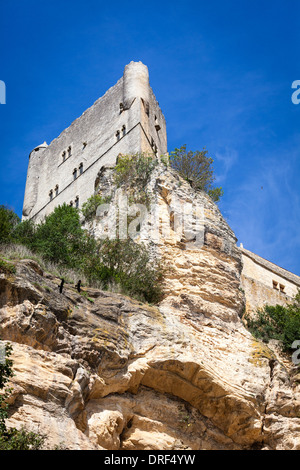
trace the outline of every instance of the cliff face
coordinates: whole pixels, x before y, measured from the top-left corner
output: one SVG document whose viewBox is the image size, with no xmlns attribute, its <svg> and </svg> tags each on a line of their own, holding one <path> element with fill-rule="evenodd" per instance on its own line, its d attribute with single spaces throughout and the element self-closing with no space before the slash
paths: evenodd
<svg viewBox="0 0 300 470">
<path fill-rule="evenodd" d="M 148 186 L 154 207 L 160 209 L 162 229 L 172 227 L 167 237 L 149 237 L 154 223 L 149 215 L 145 215 L 137 240 L 147 243 L 151 252 L 165 260 L 168 269 L 165 281 L 165 297 L 159 306 L 148 306 L 121 295 L 87 288 L 85 297 L 79 294 L 68 284 L 62 295 L 58 293 L 59 279 L 42 271 L 34 261 L 16 262 L 17 275 L 0 274 L 0 338 L 12 343 L 15 376 L 13 380 L 14 390 L 11 400 L 9 424 L 16 426 L 25 425 L 29 428 L 47 434 L 49 446 L 62 445 L 72 449 L 254 449 L 300 449 L 300 384 L 286 365 L 268 348 L 255 340 L 244 327 L 241 318 L 244 307 L 243 293 L 240 288 L 241 260 L 234 235 L 217 208 L 205 194 L 195 192 L 163 165 L 154 171 Z M 200 220 L 190 217 L 185 234 L 175 229 L 180 203 L 192 203 L 201 207 L 203 235 L 200 248 L 194 246 L 194 230 Z M 98 176 L 99 191 L 110 193 L 113 202 L 118 194 L 110 183 L 112 170 L 105 170 Z M 99 220 L 93 228 L 99 230 Z M 104 217 L 111 217 L 110 209 Z M 174 204 L 173 195 L 179 205 Z"/>
</svg>

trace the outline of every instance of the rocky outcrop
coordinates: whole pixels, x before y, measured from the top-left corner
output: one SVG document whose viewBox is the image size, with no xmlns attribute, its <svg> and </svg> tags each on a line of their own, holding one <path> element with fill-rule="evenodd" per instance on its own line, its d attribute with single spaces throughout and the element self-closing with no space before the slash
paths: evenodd
<svg viewBox="0 0 300 470">
<path fill-rule="evenodd" d="M 168 266 L 165 281 L 165 297 L 159 306 L 146 305 L 118 294 L 85 287 L 83 296 L 68 283 L 62 295 L 58 291 L 59 279 L 42 271 L 34 261 L 16 262 L 16 275 L 0 274 L 0 339 L 12 343 L 15 376 L 13 380 L 14 391 L 11 400 L 9 424 L 16 426 L 24 426 L 48 435 L 48 445 L 52 448 L 57 445 L 73 449 L 169 449 L 243 449 L 300 449 L 300 387 L 295 374 L 271 349 L 255 340 L 241 322 L 244 300 L 240 285 L 241 261 L 234 235 L 217 208 L 205 194 L 195 192 L 166 168 L 158 167 L 149 184 L 154 202 L 170 219 L 162 217 L 163 224 L 176 219 L 176 210 L 170 204 L 173 193 L 182 202 L 200 202 L 205 216 L 203 227 L 203 242 L 200 248 L 194 246 L 193 226 L 183 234 L 175 230 L 175 221 L 168 238 L 150 239 L 151 217 L 145 218 L 136 241 L 145 241 L 155 256 L 159 255 Z"/>
</svg>

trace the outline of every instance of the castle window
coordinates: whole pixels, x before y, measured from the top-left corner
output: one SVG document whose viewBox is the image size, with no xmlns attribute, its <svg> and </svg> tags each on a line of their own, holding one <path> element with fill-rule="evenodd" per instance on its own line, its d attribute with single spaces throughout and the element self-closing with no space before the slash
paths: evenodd
<svg viewBox="0 0 300 470">
<path fill-rule="evenodd" d="M 59 187 L 60 186 L 56 185 L 55 190 L 55 196 L 58 196 L 59 192 Z"/>
<path fill-rule="evenodd" d="M 79 206 L 79 196 L 77 196 L 75 200 L 75 206 L 78 210 Z"/>
<path fill-rule="evenodd" d="M 118 130 L 115 135 L 116 135 L 116 140 L 119 141 L 120 139 L 120 131 Z"/>
<path fill-rule="evenodd" d="M 285 286 L 281 284 L 279 285 L 280 291 L 280 292 L 285 293 Z"/>
<path fill-rule="evenodd" d="M 125 136 L 126 132 L 126 127 L 127 126 L 123 125 L 122 130 L 122 135 Z"/>
<path fill-rule="evenodd" d="M 157 116 L 155 116 L 155 125 L 156 131 L 159 131 L 161 128 L 158 122 Z"/>
<path fill-rule="evenodd" d="M 273 288 L 278 290 L 278 282 L 277 282 L 273 280 Z"/>
<path fill-rule="evenodd" d="M 50 201 L 52 201 L 53 197 L 53 190 L 50 190 L 49 195 Z"/>
<path fill-rule="evenodd" d="M 73 171 L 73 180 L 76 180 L 77 176 L 77 169 L 76 167 Z"/>
<path fill-rule="evenodd" d="M 71 157 L 71 146 L 69 146 L 67 152 L 68 150 L 68 158 Z"/>
<path fill-rule="evenodd" d="M 62 154 L 63 163 L 65 161 L 66 157 L 66 153 L 65 150 Z"/>
<path fill-rule="evenodd" d="M 83 163 L 80 163 L 79 167 L 79 171 L 80 175 L 83 173 Z"/>
<path fill-rule="evenodd" d="M 69 205 L 71 206 L 69 207 L 73 207 L 73 201 L 70 201 Z"/>
</svg>

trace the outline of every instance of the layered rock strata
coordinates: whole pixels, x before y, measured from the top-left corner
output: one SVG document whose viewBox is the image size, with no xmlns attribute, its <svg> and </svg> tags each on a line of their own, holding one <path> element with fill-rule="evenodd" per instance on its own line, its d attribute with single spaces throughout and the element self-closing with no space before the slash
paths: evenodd
<svg viewBox="0 0 300 470">
<path fill-rule="evenodd" d="M 300 449 L 300 397 L 299 376 L 268 347 L 255 340 L 245 328 L 241 319 L 244 307 L 243 293 L 240 287 L 241 260 L 235 237 L 214 203 L 205 194 L 195 191 L 166 167 L 160 165 L 153 173 L 148 188 L 154 207 L 160 209 L 162 229 L 169 236 L 153 238 L 149 236 L 154 223 L 148 212 L 144 217 L 135 241 L 145 242 L 153 256 L 161 256 L 168 268 L 164 283 L 165 295 L 159 306 L 146 305 L 118 294 L 85 287 L 85 295 L 80 295 L 73 286 L 67 285 L 62 295 L 58 294 L 59 279 L 45 272 L 33 261 L 16 262 L 17 275 L 0 274 L 0 338 L 13 344 L 14 378 L 9 423 L 15 426 L 24 426 L 47 435 L 49 447 L 61 446 L 73 449 L 147 449 L 237 450 L 262 449 Z M 199 208 L 203 218 L 191 217 L 184 232 L 178 230 L 179 205 L 191 202 Z M 103 170 L 98 181 L 98 190 L 103 181 L 108 192 L 111 170 Z M 199 245 L 195 246 L 195 228 L 199 222 L 204 232 Z M 114 204 L 93 227 L 96 234 L 105 217 L 111 218 Z M 110 194 L 112 203 L 118 192 L 112 188 Z"/>
</svg>

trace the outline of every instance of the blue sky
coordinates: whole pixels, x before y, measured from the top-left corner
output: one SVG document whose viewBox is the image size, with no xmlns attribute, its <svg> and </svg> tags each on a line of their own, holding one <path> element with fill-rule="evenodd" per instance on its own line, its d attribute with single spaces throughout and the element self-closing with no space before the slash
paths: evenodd
<svg viewBox="0 0 300 470">
<path fill-rule="evenodd" d="M 0 0 L 1 79 L 6 83 L 7 103 L 0 106 L 0 149 L 1 163 L 0 186 L 0 204 L 7 204 L 21 215 L 29 152 L 42 141 L 50 142 L 122 76 L 124 66 L 132 60 L 141 61 L 149 67 L 150 82 L 166 118 L 169 151 L 184 144 L 191 150 L 201 150 L 204 146 L 213 158 L 217 184 L 222 186 L 225 193 L 219 208 L 244 247 L 300 275 L 300 106 L 292 103 L 292 82 L 300 79 L 299 45 L 300 41 L 299 17 L 300 13 L 300 0 L 222 0 L 127 2 L 116 0 L 110 3 L 99 0 L 52 0 L 48 2 L 33 0 Z"/>
</svg>

